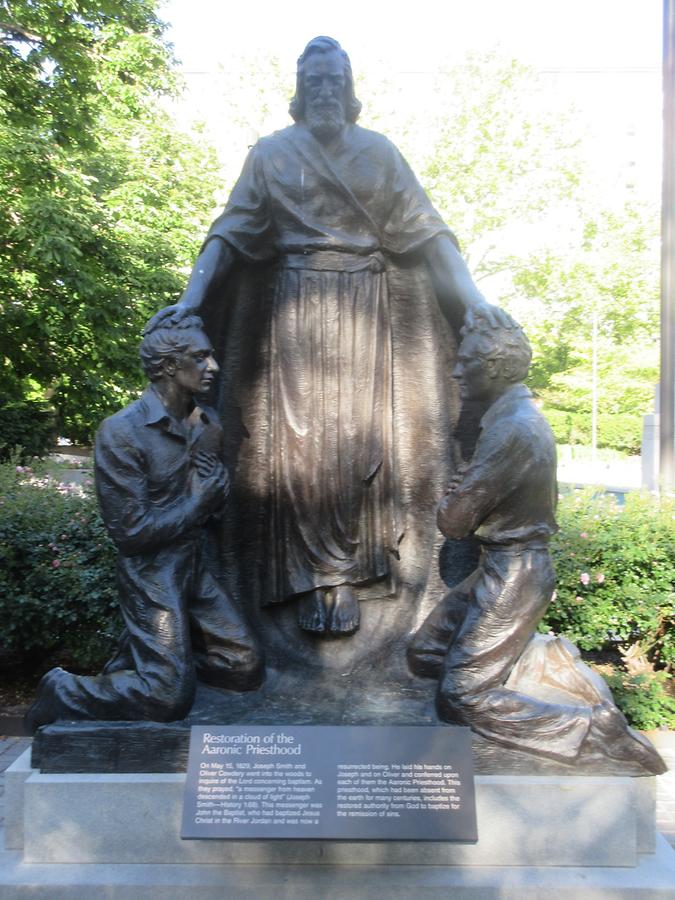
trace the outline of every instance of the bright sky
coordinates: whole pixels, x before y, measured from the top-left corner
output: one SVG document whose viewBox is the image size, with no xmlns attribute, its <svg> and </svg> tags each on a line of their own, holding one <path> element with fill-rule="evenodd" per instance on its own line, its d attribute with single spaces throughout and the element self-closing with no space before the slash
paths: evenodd
<svg viewBox="0 0 675 900">
<path fill-rule="evenodd" d="M 181 120 L 205 119 L 208 133 L 222 155 L 229 147 L 234 163 L 223 183 L 235 178 L 246 150 L 260 132 L 257 125 L 237 143 L 223 105 L 224 71 L 238 73 L 242 58 L 277 57 L 292 93 L 297 58 L 309 40 L 321 34 L 336 38 L 350 55 L 355 76 L 367 73 L 369 83 L 376 84 L 378 77 L 403 86 L 400 97 L 417 97 L 433 72 L 462 63 L 468 54 L 482 55 L 494 52 L 503 57 L 514 58 L 538 70 L 551 109 L 577 108 L 579 130 L 589 135 L 583 144 L 590 166 L 589 191 L 599 187 L 618 204 L 627 191 L 657 206 L 661 192 L 662 110 L 661 85 L 662 43 L 662 0 L 410 0 L 409 4 L 389 0 L 166 0 L 161 15 L 171 25 L 167 35 L 183 65 L 188 91 L 177 112 Z M 290 124 L 285 104 L 273 129 Z M 514 230 L 514 239 L 522 248 L 525 239 Z M 367 111 L 369 97 L 361 96 Z"/>
<path fill-rule="evenodd" d="M 332 3 L 309 0 L 257 0 L 251 3 L 237 0 L 167 0 L 161 14 L 172 26 L 169 36 L 188 71 L 210 71 L 220 62 L 226 67 L 228 54 L 246 49 L 275 53 L 293 69 L 295 60 L 308 40 L 320 33 L 335 37 L 347 49 L 356 72 L 362 59 L 369 55 L 389 59 L 405 70 L 428 69 L 441 61 L 450 65 L 471 51 L 483 52 L 497 48 L 537 67 L 652 67 L 660 65 L 662 0 L 517 0 L 413 0 L 408 4 L 370 0 L 338 0 Z"/>
<path fill-rule="evenodd" d="M 426 83 L 423 75 L 461 62 L 470 53 L 484 54 L 493 51 L 531 65 L 542 74 L 554 106 L 561 101 L 575 104 L 587 130 L 594 131 L 596 168 L 631 169 L 652 198 L 660 193 L 662 0 L 496 0 L 412 0 L 407 6 L 391 0 L 341 0 L 331 3 L 314 0 L 166 0 L 160 15 L 171 25 L 167 34 L 186 75 L 188 93 L 179 110 L 179 119 L 205 119 L 212 141 L 221 149 L 228 143 L 227 124 L 216 112 L 221 103 L 217 72 L 236 71 L 242 57 L 277 56 L 288 78 L 289 94 L 294 84 L 295 62 L 308 40 L 320 33 L 335 37 L 349 53 L 355 74 L 382 75 L 404 84 L 411 95 Z M 284 108 L 274 129 L 290 123 Z"/>
</svg>

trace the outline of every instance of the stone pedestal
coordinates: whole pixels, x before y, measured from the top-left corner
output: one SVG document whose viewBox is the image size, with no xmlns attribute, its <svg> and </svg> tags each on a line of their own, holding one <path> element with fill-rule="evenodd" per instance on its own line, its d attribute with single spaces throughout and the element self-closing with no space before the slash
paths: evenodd
<svg viewBox="0 0 675 900">
<path fill-rule="evenodd" d="M 419 842 L 237 841 L 182 841 L 179 836 L 184 774 L 43 774 L 31 768 L 28 752 L 6 771 L 6 849 L 0 857 L 0 895 L 6 900 L 79 900 L 100 892 L 112 900 L 245 898 L 340 898 L 425 896 L 501 900 L 558 898 L 671 900 L 675 895 L 675 852 L 655 834 L 653 778 L 477 775 L 476 794 L 479 839 L 477 845 Z"/>
</svg>

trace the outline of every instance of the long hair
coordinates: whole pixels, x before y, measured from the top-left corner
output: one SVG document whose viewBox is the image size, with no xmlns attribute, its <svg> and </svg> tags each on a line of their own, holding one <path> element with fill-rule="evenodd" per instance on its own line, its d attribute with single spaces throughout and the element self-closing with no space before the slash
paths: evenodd
<svg viewBox="0 0 675 900">
<path fill-rule="evenodd" d="M 307 59 L 313 54 L 337 51 L 340 55 L 344 65 L 345 87 L 345 115 L 347 122 L 355 123 L 361 111 L 362 105 L 355 95 L 353 77 L 350 60 L 347 54 L 336 40 L 325 36 L 318 36 L 310 41 L 297 61 L 296 84 L 296 92 L 289 106 L 289 112 L 294 121 L 302 121 L 305 115 L 304 70 Z"/>
</svg>

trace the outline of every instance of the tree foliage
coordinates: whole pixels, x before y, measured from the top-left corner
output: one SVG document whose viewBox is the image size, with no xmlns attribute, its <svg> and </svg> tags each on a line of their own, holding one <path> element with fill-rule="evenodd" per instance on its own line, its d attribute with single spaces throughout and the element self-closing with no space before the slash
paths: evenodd
<svg viewBox="0 0 675 900">
<path fill-rule="evenodd" d="M 561 443 L 590 443 L 593 355 L 595 351 L 597 372 L 598 445 L 636 453 L 640 450 L 643 414 L 650 410 L 658 370 L 659 250 L 658 219 L 655 209 L 629 201 L 620 210 L 603 209 L 588 213 L 576 232 L 576 243 L 530 256 L 514 273 L 515 288 L 532 307 L 527 328 L 537 352 L 531 374 L 531 384 L 543 401 Z"/>
<path fill-rule="evenodd" d="M 435 118 L 430 118 L 425 143 L 429 150 L 420 167 L 422 182 L 459 238 L 473 275 L 490 300 L 506 307 L 525 327 L 535 352 L 529 383 L 549 414 L 560 442 L 589 444 L 591 440 L 592 373 L 594 348 L 597 358 L 598 445 L 639 453 L 643 414 L 650 410 L 658 369 L 658 212 L 655 205 L 639 200 L 627 190 L 609 192 L 598 185 L 572 110 L 553 106 L 534 72 L 514 62 L 492 58 L 473 61 L 439 76 L 434 97 Z"/>
<path fill-rule="evenodd" d="M 475 278 L 480 281 L 509 269 L 513 262 L 510 251 L 524 240 L 532 238 L 527 226 L 538 228 L 554 203 L 563 209 L 579 187 L 581 162 L 576 150 L 578 139 L 561 112 L 549 108 L 535 73 L 516 61 L 492 57 L 475 59 L 437 76 L 433 98 L 434 113 L 427 153 L 420 172 L 421 179 L 449 224 L 457 233 Z"/>
<path fill-rule="evenodd" d="M 140 382 L 135 349 L 145 315 L 176 298 L 211 213 L 213 188 L 223 200 L 240 169 L 247 147 L 261 134 L 288 124 L 287 103 L 294 90 L 293 71 L 276 60 L 231 55 L 215 80 L 222 86 L 218 119 L 228 125 L 218 136 L 222 178 L 215 177 L 215 160 L 176 130 L 161 104 L 177 87 L 155 0 L 26 0 L 10 4 L 0 0 L 0 173 L 5 190 L 0 198 L 0 298 L 5 326 L 0 391 L 14 400 L 51 398 L 69 437 L 86 438 L 103 415 L 125 402 Z M 488 299 L 506 307 L 524 324 L 536 351 L 530 381 L 562 442 L 590 441 L 592 320 L 598 322 L 599 445 L 635 451 L 657 376 L 657 213 L 624 193 L 612 197 L 594 190 L 594 174 L 585 162 L 584 143 L 570 111 L 555 105 L 533 72 L 513 61 L 487 56 L 439 73 L 413 94 L 396 74 L 357 73 L 357 93 L 365 105 L 360 123 L 388 134 L 400 147 L 460 242 L 473 274 Z"/>
<path fill-rule="evenodd" d="M 61 431 L 74 439 L 87 440 L 100 420 L 128 400 L 142 382 L 136 349 L 142 325 L 152 312 L 177 298 L 183 283 L 182 270 L 194 256 L 213 205 L 214 155 L 177 130 L 161 102 L 177 88 L 169 50 L 162 40 L 162 27 L 151 0 L 90 0 L 43 0 L 38 4 L 27 1 L 0 5 L 0 178 L 5 188 L 0 199 L 0 309 L 3 319 L 3 364 L 0 370 L 0 394 L 7 398 L 48 398 L 58 411 Z"/>
</svg>

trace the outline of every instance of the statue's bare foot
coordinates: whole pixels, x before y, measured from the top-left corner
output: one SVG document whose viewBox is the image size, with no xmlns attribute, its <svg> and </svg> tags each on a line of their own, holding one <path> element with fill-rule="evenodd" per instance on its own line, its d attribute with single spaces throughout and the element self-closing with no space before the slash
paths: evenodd
<svg viewBox="0 0 675 900">
<path fill-rule="evenodd" d="M 343 584 L 331 589 L 333 600 L 332 608 L 330 613 L 329 630 L 332 634 L 343 635 L 353 634 L 360 626 L 360 609 L 358 600 L 351 586 L 347 584 Z"/>
<path fill-rule="evenodd" d="M 324 633 L 329 630 L 330 609 L 332 604 L 332 599 L 329 594 L 318 588 L 301 596 L 299 601 L 298 624 L 303 630 L 315 633 Z"/>
</svg>

